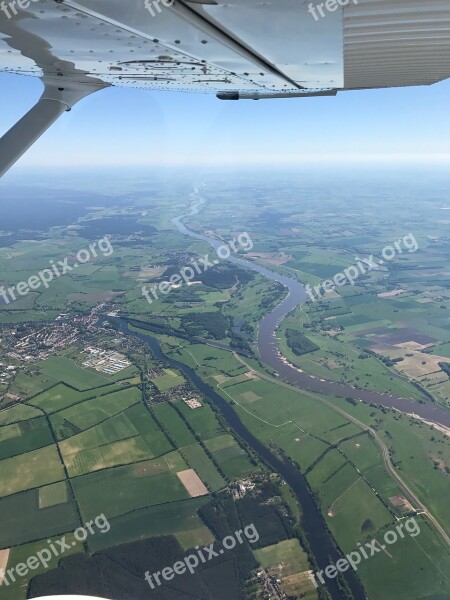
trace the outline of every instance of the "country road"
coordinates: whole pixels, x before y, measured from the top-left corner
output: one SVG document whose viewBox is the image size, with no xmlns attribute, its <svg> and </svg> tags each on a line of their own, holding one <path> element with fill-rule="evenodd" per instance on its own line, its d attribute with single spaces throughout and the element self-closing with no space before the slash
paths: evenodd
<svg viewBox="0 0 450 600">
<path fill-rule="evenodd" d="M 389 449 L 374 429 L 359 420 L 342 409 L 336 406 L 331 402 L 319 396 L 298 388 L 279 379 L 266 374 L 258 370 L 258 376 L 276 384 L 306 395 L 310 396 L 343 416 L 360 428 L 369 433 L 381 450 L 383 461 L 387 472 L 398 485 L 417 512 L 422 514 L 427 517 L 430 522 L 440 534 L 449 547 L 450 545 L 450 537 L 445 530 L 422 502 L 400 476 L 395 469 L 390 456 Z M 255 371 L 255 368 L 247 363 L 238 354 L 234 352 L 235 358 L 249 369 Z"/>
</svg>

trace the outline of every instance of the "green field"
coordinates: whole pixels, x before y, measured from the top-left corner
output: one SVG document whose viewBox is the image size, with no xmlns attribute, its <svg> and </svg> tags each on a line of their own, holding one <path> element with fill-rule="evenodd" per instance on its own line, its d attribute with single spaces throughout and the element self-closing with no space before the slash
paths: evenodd
<svg viewBox="0 0 450 600">
<path fill-rule="evenodd" d="M 64 439 L 94 426 L 121 412 L 130 406 L 139 402 L 141 394 L 138 388 L 135 387 L 110 393 L 104 396 L 100 396 L 80 403 L 51 415 L 50 419 L 59 439 Z"/>
<path fill-rule="evenodd" d="M 241 448 L 233 436 L 228 434 L 206 440 L 205 445 L 212 454 L 217 463 L 219 464 L 227 476 L 231 479 L 237 479 L 246 475 L 250 472 L 255 470 L 255 466 L 251 463 L 245 450 Z"/>
<path fill-rule="evenodd" d="M 289 540 L 282 541 L 276 544 L 256 550 L 254 553 L 262 568 L 268 569 L 270 574 L 276 578 L 280 583 L 282 590 L 290 596 L 312 600 L 318 599 L 318 595 L 313 583 L 308 577 L 307 572 L 311 569 L 307 555 L 302 548 L 298 540 L 294 538 Z"/>
<path fill-rule="evenodd" d="M 68 500 L 68 495 L 67 484 L 65 481 L 46 486 L 39 489 L 39 508 L 41 509 L 46 508 L 60 504 L 66 503 Z"/>
<path fill-rule="evenodd" d="M 224 487 L 226 484 L 223 478 L 218 471 L 216 467 L 198 444 L 193 444 L 183 448 L 182 453 L 184 457 L 189 464 L 196 472 L 209 489 L 215 491 Z"/>
<path fill-rule="evenodd" d="M 53 535 L 64 533 L 68 531 L 72 531 L 79 525 L 79 521 L 75 504 L 71 500 L 43 508 L 40 508 L 39 502 L 41 497 L 42 490 L 47 488 L 42 488 L 22 492 L 9 496 L 4 497 L 0 499 L 0 507 L 3 523 L 0 533 L 0 547 L 5 548 Z M 63 499 L 61 493 L 59 499 Z M 61 482 L 63 486 L 66 482 Z"/>
<path fill-rule="evenodd" d="M 84 390 L 104 385 L 109 383 L 108 378 L 84 368 L 78 366 L 69 358 L 58 356 L 51 356 L 41 364 L 43 373 L 53 380 L 60 381 L 74 387 L 79 390 Z"/>
<path fill-rule="evenodd" d="M 179 447 L 187 446 L 196 442 L 195 438 L 185 423 L 170 404 L 166 402 L 154 406 L 153 409 L 154 413 L 165 429 Z"/>
<path fill-rule="evenodd" d="M 48 540 L 58 547 L 56 543 L 62 537 L 57 535 L 47 534 L 44 539 L 35 540 L 31 542 L 16 546 L 11 549 L 8 565 L 17 565 L 20 563 L 26 563 L 28 559 L 49 546 Z M 17 579 L 14 583 L 11 581 L 9 586 L 3 583 L 1 594 L 2 600 L 10 600 L 25 599 L 27 591 L 27 577 Z M 49 560 L 47 568 L 40 562 L 37 567 L 33 572 L 33 575 L 39 575 L 48 572 L 49 569 L 53 569 L 57 567 L 61 557 L 52 555 Z M 64 556 L 70 556 L 83 551 L 82 545 L 74 539 L 69 531 L 66 537 L 67 542 L 71 548 L 65 550 Z M 72 524 L 67 521 L 68 527 Z M 48 524 L 47 525 L 48 531 L 50 531 Z M 72 542 L 76 542 L 73 546 Z"/>
<path fill-rule="evenodd" d="M 38 410 L 30 406 L 20 404 L 0 411 L 0 426 L 6 425 L 23 421 L 37 417 L 39 417 L 43 414 Z"/>
<path fill-rule="evenodd" d="M 109 519 L 132 511 L 141 508 L 184 499 L 188 497 L 188 493 L 176 475 L 170 472 L 166 462 L 162 459 L 154 461 L 145 461 L 132 465 L 109 469 L 81 476 L 72 480 L 76 498 L 84 518 L 90 518 L 92 514 L 99 514 L 104 513 Z"/>
<path fill-rule="evenodd" d="M 56 447 L 52 445 L 41 449 L 30 452 L 11 458 L 5 459 L 0 461 L 0 496 L 5 496 L 65 479 L 64 469 L 60 461 Z"/>
<path fill-rule="evenodd" d="M 54 441 L 52 433 L 45 418 L 41 417 L 35 419 L 31 419 L 6 426 L 0 427 L 0 459 L 8 458 L 50 445 Z"/>
<path fill-rule="evenodd" d="M 96 448 L 86 449 L 82 448 L 70 453 L 66 451 L 63 455 L 64 460 L 69 476 L 73 477 L 119 465 L 124 465 L 141 461 L 149 458 L 148 448 L 144 440 L 137 435 L 136 437 L 109 443 L 100 446 Z"/>
<path fill-rule="evenodd" d="M 174 371 L 170 369 L 164 369 L 165 374 L 152 379 L 151 381 L 155 384 L 160 392 L 164 392 L 169 390 L 177 386 L 182 385 L 185 381 L 184 377 L 180 375 Z"/>
<path fill-rule="evenodd" d="M 109 532 L 101 536 L 93 536 L 88 539 L 89 551 L 94 551 L 125 542 L 141 539 L 145 536 L 153 536 L 174 534 L 184 549 L 192 548 L 196 544 L 208 544 L 214 541 L 212 534 L 202 522 L 197 513 L 198 509 L 208 501 L 208 496 L 200 498 L 191 498 L 176 502 L 143 508 L 128 514 L 111 519 L 111 528 Z"/>
<path fill-rule="evenodd" d="M 172 445 L 164 432 L 160 428 L 153 417 L 151 412 L 148 408 L 141 404 L 137 404 L 127 409 L 123 414 L 127 417 L 146 444 L 151 458 L 160 456 L 172 450 Z"/>
<path fill-rule="evenodd" d="M 175 403 L 178 409 L 189 423 L 199 437 L 204 440 L 214 437 L 222 433 L 223 429 L 218 421 L 214 412 L 208 404 L 204 403 L 200 409 L 191 410 L 184 402 L 180 401 Z"/>
<path fill-rule="evenodd" d="M 87 399 L 115 391 L 121 388 L 116 384 L 111 384 L 81 392 L 74 389 L 62 383 L 60 383 L 46 390 L 32 399 L 30 403 L 44 410 L 49 414 L 68 408 L 72 405 Z"/>
</svg>

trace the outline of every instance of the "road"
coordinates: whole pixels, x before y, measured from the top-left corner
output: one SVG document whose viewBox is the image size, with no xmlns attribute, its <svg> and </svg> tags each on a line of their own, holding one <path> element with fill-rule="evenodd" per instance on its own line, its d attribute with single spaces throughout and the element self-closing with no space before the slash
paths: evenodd
<svg viewBox="0 0 450 600">
<path fill-rule="evenodd" d="M 314 395 L 304 390 L 300 390 L 294 386 L 264 373 L 258 370 L 258 376 L 276 384 L 312 397 L 316 400 L 326 405 L 331 409 L 340 414 L 363 430 L 369 433 L 381 450 L 383 461 L 387 472 L 397 484 L 417 512 L 425 516 L 439 533 L 449 547 L 450 545 L 450 537 L 429 510 L 399 475 L 394 466 L 391 459 L 389 449 L 374 429 L 359 420 L 342 409 L 336 406 L 331 402 L 317 395 Z M 250 370 L 255 371 L 255 368 L 247 363 L 238 354 L 234 352 L 235 358 Z"/>
</svg>

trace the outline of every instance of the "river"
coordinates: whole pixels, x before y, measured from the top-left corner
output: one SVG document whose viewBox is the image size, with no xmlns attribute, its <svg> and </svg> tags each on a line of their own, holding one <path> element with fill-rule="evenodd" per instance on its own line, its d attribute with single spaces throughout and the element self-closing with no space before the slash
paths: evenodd
<svg viewBox="0 0 450 600">
<path fill-rule="evenodd" d="M 327 528 L 321 512 L 312 497 L 306 479 L 296 467 L 288 461 L 280 460 L 246 428 L 230 404 L 225 400 L 211 387 L 200 378 L 195 371 L 186 365 L 167 356 L 163 353 L 158 342 L 152 335 L 130 330 L 126 319 L 120 318 L 117 321 L 123 333 L 138 338 L 147 344 L 156 358 L 174 367 L 184 373 L 187 379 L 193 382 L 203 395 L 219 409 L 221 414 L 231 428 L 276 472 L 286 481 L 293 491 L 297 498 L 302 510 L 302 521 L 301 526 L 317 563 L 322 570 L 332 562 L 336 562 L 342 556 L 337 549 L 333 539 Z M 351 569 L 341 575 L 351 590 L 355 600 L 366 600 L 367 596 L 362 585 Z M 344 600 L 348 597 L 343 593 L 335 579 L 329 579 L 325 577 L 326 586 L 333 600 Z M 140 325 L 145 327 L 145 322 Z"/>
<path fill-rule="evenodd" d="M 248 260 L 231 255 L 227 261 L 244 268 L 252 270 L 284 286 L 287 290 L 287 294 L 279 304 L 260 321 L 258 332 L 258 345 L 261 361 L 276 371 L 282 379 L 299 388 L 334 396 L 346 396 L 368 403 L 381 404 L 450 427 L 450 412 L 431 404 L 423 404 L 407 399 L 370 391 L 358 389 L 350 385 L 318 379 L 303 372 L 284 361 L 279 351 L 276 336 L 277 329 L 284 317 L 306 299 L 305 289 L 297 280 L 271 270 Z M 290 485 L 303 509 L 302 528 L 307 538 L 318 565 L 322 570 L 331 562 L 335 562 L 340 556 L 320 510 L 312 498 L 307 481 L 298 469 L 290 462 L 279 459 L 246 428 L 230 404 L 200 378 L 195 371 L 186 365 L 164 355 L 157 340 L 150 335 L 130 330 L 125 319 L 118 319 L 122 331 L 144 341 L 151 349 L 156 357 L 182 371 L 219 410 L 232 429 Z M 193 202 L 188 212 L 173 219 L 173 222 L 181 233 L 206 242 L 215 250 L 224 245 L 222 241 L 191 230 L 182 222 L 185 218 L 193 216 L 200 211 L 205 202 L 196 189 L 191 195 Z M 342 575 L 356 600 L 364 600 L 366 596 L 363 586 L 353 571 L 348 571 Z M 325 578 L 326 586 L 333 599 L 342 600 L 346 597 L 335 580 Z"/>
<path fill-rule="evenodd" d="M 450 428 L 450 412 L 435 403 L 428 403 L 424 404 L 408 399 L 385 393 L 359 389 L 351 385 L 317 378 L 302 371 L 285 361 L 279 351 L 276 336 L 277 329 L 282 320 L 301 303 L 305 301 L 307 294 L 302 284 L 297 280 L 281 274 L 248 260 L 231 255 L 227 261 L 244 268 L 252 270 L 284 286 L 288 291 L 286 297 L 268 314 L 259 323 L 257 343 L 261 361 L 278 373 L 281 378 L 292 385 L 311 391 L 333 396 L 347 397 L 370 404 L 382 405 L 389 408 L 393 408 L 407 414 L 415 414 L 423 419 Z M 193 216 L 198 213 L 205 202 L 197 188 L 190 194 L 194 201 L 188 211 L 172 220 L 181 233 L 206 242 L 215 250 L 224 245 L 222 241 L 191 230 L 182 222 L 185 218 Z"/>
</svg>

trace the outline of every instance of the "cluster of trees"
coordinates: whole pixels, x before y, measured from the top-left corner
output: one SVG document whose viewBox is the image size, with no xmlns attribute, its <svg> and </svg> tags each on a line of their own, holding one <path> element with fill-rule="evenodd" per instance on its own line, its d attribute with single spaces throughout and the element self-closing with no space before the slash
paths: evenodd
<svg viewBox="0 0 450 600">
<path fill-rule="evenodd" d="M 443 362 L 439 362 L 438 364 L 441 369 L 449 376 L 450 376 L 450 363 Z"/>
<path fill-rule="evenodd" d="M 286 331 L 286 337 L 287 343 L 289 347 L 295 354 L 299 356 L 308 353 L 312 352 L 320 348 L 313 342 L 299 331 L 294 329 L 288 328 Z"/>
<path fill-rule="evenodd" d="M 185 332 L 190 336 L 195 336 L 200 337 L 206 333 L 210 337 L 217 340 L 226 338 L 229 325 L 229 319 L 225 317 L 219 312 L 204 312 L 200 313 L 192 313 L 182 316 L 182 326 Z"/>
</svg>

